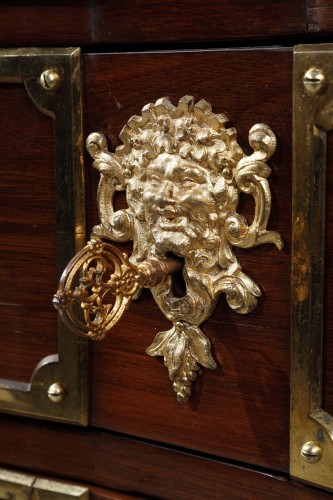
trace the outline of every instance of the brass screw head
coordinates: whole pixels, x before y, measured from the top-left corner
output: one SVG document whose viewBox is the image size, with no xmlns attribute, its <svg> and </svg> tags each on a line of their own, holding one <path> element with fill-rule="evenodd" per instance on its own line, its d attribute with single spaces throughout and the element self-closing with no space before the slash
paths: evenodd
<svg viewBox="0 0 333 500">
<path fill-rule="evenodd" d="M 303 84 L 306 91 L 310 94 L 315 94 L 321 91 L 324 87 L 326 83 L 326 79 L 324 74 L 320 69 L 313 67 L 309 69 L 308 69 L 304 75 L 303 80 Z"/>
<path fill-rule="evenodd" d="M 47 393 L 49 398 L 52 402 L 57 403 L 62 402 L 66 395 L 66 389 L 64 385 L 58 382 L 56 382 L 51 385 L 48 389 Z"/>
<path fill-rule="evenodd" d="M 321 459 L 322 455 L 322 449 L 319 444 L 313 441 L 310 441 L 305 443 L 302 447 L 301 451 L 301 455 L 305 461 L 306 460 L 309 463 L 315 463 L 319 461 Z"/>
<path fill-rule="evenodd" d="M 58 86 L 60 82 L 60 77 L 56 70 L 52 69 L 48 69 L 43 72 L 40 77 L 40 82 L 42 86 L 45 90 L 55 90 Z"/>
<path fill-rule="evenodd" d="M 175 323 L 175 327 L 178 332 L 181 332 L 185 330 L 185 326 L 184 325 L 181 321 L 178 321 Z"/>
</svg>

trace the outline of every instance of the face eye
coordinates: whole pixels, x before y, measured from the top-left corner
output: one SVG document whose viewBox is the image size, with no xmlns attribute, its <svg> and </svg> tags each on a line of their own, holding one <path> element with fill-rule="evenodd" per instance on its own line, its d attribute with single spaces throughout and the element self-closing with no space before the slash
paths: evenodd
<svg viewBox="0 0 333 500">
<path fill-rule="evenodd" d="M 185 176 L 187 177 L 185 177 L 181 180 L 185 183 L 192 184 L 196 184 L 198 183 L 197 180 L 191 177 Z"/>
<path fill-rule="evenodd" d="M 160 178 L 156 175 L 153 174 L 148 177 L 148 180 L 151 184 L 156 185 L 161 183 L 161 182 Z"/>
<path fill-rule="evenodd" d="M 188 169 L 184 169 L 180 177 L 180 179 L 182 183 L 186 183 L 188 185 L 197 185 L 204 184 L 207 180 L 206 175 L 202 172 L 197 169 L 190 168 Z"/>
<path fill-rule="evenodd" d="M 202 188 L 202 184 L 204 183 L 202 179 L 198 179 L 191 176 L 186 176 L 182 179 L 181 180 L 181 184 L 184 188 L 192 190 L 200 189 Z"/>
</svg>

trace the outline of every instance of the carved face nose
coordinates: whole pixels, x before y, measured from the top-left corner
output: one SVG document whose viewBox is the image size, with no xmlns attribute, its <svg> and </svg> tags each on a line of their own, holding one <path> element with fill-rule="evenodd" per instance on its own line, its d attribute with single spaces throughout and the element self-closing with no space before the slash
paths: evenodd
<svg viewBox="0 0 333 500">
<path fill-rule="evenodd" d="M 174 201 L 174 187 L 172 181 L 163 181 L 159 190 L 159 192 L 157 196 L 157 200 L 156 200 L 159 205 L 160 206 L 170 202 Z"/>
</svg>

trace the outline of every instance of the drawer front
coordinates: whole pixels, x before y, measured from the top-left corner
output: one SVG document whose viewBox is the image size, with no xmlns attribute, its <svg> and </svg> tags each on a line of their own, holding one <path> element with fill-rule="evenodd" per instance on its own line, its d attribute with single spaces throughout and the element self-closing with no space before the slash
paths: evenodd
<svg viewBox="0 0 333 500">
<path fill-rule="evenodd" d="M 52 422 L 42 427 L 35 422 L 24 420 L 18 426 L 17 419 L 2 415 L 0 419 L 3 436 L 1 440 L 0 458 L 4 468 L 10 468 L 10 464 L 15 463 L 15 469 L 30 471 L 32 476 L 51 475 L 57 480 L 84 485 L 88 488 L 91 499 L 124 498 L 116 491 L 120 491 L 132 498 L 159 498 L 180 500 L 210 498 L 253 500 L 264 497 L 274 500 L 323 500 L 331 498 L 330 494 L 316 490 L 294 483 L 279 473 L 255 470 L 243 467 L 239 464 L 217 460 L 213 457 L 200 457 L 181 450 L 175 450 L 142 441 L 138 439 L 90 428 L 84 429 L 66 427 Z M 105 489 L 115 490 L 114 496 L 106 493 Z"/>
<path fill-rule="evenodd" d="M 193 43 L 198 42 L 211 44 L 223 40 L 246 40 L 278 37 L 298 34 L 303 35 L 308 34 L 307 19 L 308 12 L 304 1 L 274 0 L 268 8 L 261 0 L 252 0 L 250 9 L 246 0 L 240 0 L 236 2 L 208 0 L 203 8 L 202 2 L 195 0 L 188 2 L 179 2 L 175 0 L 168 0 L 167 6 L 164 0 L 148 3 L 144 0 L 128 0 L 125 5 L 112 0 L 72 0 L 66 7 L 53 0 L 46 5 L 41 5 L 39 0 L 32 0 L 28 6 L 13 4 L 4 4 L 2 11 L 0 42 L 2 47 L 45 46 L 54 46 L 56 41 L 58 46 L 99 46 L 103 44 L 113 44 L 134 46 L 147 44 L 166 43 L 173 44 L 187 42 Z M 320 16 L 315 11 L 312 23 L 318 33 L 321 28 L 321 23 L 325 25 L 325 16 Z"/>
<path fill-rule="evenodd" d="M 83 431 L 53 424 L 45 428 L 39 443 L 40 425 L 0 416 L 5 433 L 1 439 L 0 456 L 1 463 L 84 481 L 126 492 L 160 497 L 164 492 L 163 473 L 176 461 L 182 466 L 166 478 L 169 498 L 200 498 L 203 490 L 214 494 L 226 487 L 226 498 L 256 498 L 258 480 L 261 493 L 274 491 L 272 498 L 315 498 L 312 490 L 300 489 L 287 479 L 289 470 L 290 366 L 291 329 L 292 189 L 292 95 L 293 50 L 289 47 L 166 52 L 83 54 L 84 136 L 101 131 L 107 138 L 109 152 L 122 144 L 118 135 L 131 116 L 140 114 L 144 105 L 166 96 L 175 106 L 183 96 L 192 95 L 197 102 L 204 98 L 212 104 L 214 113 L 225 113 L 238 132 L 237 140 L 247 156 L 253 154 L 248 139 L 249 130 L 256 122 L 269 125 L 277 137 L 277 150 L 268 162 L 272 171 L 269 178 L 272 205 L 268 229 L 280 233 L 285 246 L 280 252 L 274 245 L 266 244 L 248 249 L 236 249 L 235 254 L 245 273 L 259 285 L 262 294 L 255 309 L 249 314 L 241 315 L 230 309 L 223 293 L 202 330 L 211 343 L 212 354 L 217 363 L 215 371 L 200 367 L 188 403 L 181 404 L 177 401 L 162 358 L 147 356 L 146 350 L 158 332 L 168 330 L 171 326 L 147 289 L 135 300 L 105 340 L 90 343 L 90 427 Z M 9 353 L 2 365 L 0 378 L 20 380 L 28 386 L 32 369 L 43 356 L 55 352 L 59 346 L 66 352 L 66 342 L 74 342 L 68 331 L 58 344 L 55 338 L 56 315 L 50 301 L 56 287 L 56 203 L 51 151 L 52 127 L 30 104 L 22 88 L 12 82 L 2 88 L 2 108 L 10 120 L 3 119 L 4 143 L 10 142 L 18 122 L 24 121 L 30 146 L 15 158 L 15 179 L 10 180 L 6 166 L 9 156 L 4 154 L 0 180 L 3 188 L 2 251 L 6 265 L 1 275 L 6 291 L 23 273 L 20 316 L 14 313 L 16 287 L 3 307 L 5 327 L 11 332 L 11 342 L 6 335 L 0 336 L 0 350 Z M 99 177 L 87 152 L 85 159 L 86 234 L 99 222 L 97 203 Z M 333 407 L 329 359 L 331 350 L 330 319 L 326 318 L 323 392 L 327 411 Z M 42 209 L 36 203 L 36 186 L 30 191 L 24 190 L 21 165 L 28 155 L 31 160 L 38 158 L 28 177 L 31 182 L 44 181 Z M 252 197 L 241 194 L 238 212 L 252 222 L 255 208 Z M 28 120 L 49 144 L 41 157 Z M 66 458 L 63 462 L 44 455 L 55 441 Z M 125 193 L 118 192 L 114 200 L 116 209 L 126 209 Z M 117 249 L 131 255 L 132 243 L 116 243 Z M 330 214 L 331 173 L 327 172 L 328 208 Z M 36 329 L 26 320 L 25 311 L 36 318 Z M 257 472 L 222 463 L 224 461 L 254 468 Z M 38 220 L 35 235 L 29 221 L 38 215 Z M 56 407 L 57 419 L 62 419 L 61 401 Z M 180 486 L 183 475 L 190 478 L 185 489 Z M 265 475 L 267 470 L 276 472 L 276 478 Z M 22 246 L 28 257 L 19 259 Z M 331 229 L 330 218 L 327 224 L 328 242 Z M 79 468 L 70 469 L 79 457 Z M 143 474 L 149 474 L 152 480 L 146 483 Z M 326 267 L 330 270 L 330 248 Z M 329 137 L 328 159 L 332 155 Z M 222 480 L 212 484 L 219 473 Z M 326 287 L 331 287 L 329 271 Z M 136 472 L 129 478 L 128 469 Z M 85 357 L 84 344 L 79 344 Z M 22 336 L 21 322 L 26 329 Z"/>
<path fill-rule="evenodd" d="M 166 96 L 175 104 L 183 95 L 193 95 L 197 101 L 203 98 L 212 103 L 214 113 L 226 112 L 238 132 L 238 141 L 248 154 L 252 153 L 247 138 L 249 129 L 256 123 L 265 123 L 272 127 L 278 139 L 277 151 L 270 160 L 272 201 L 270 228 L 280 232 L 286 248 L 280 252 L 272 245 L 265 245 L 249 250 L 237 250 L 237 256 L 247 274 L 256 280 L 264 294 L 257 307 L 250 315 L 240 315 L 230 310 L 223 295 L 210 319 L 203 325 L 203 331 L 210 340 L 218 368 L 214 371 L 202 369 L 194 386 L 190 402 L 182 406 L 177 402 L 161 358 L 149 357 L 145 352 L 158 331 L 170 329 L 170 324 L 158 309 L 149 291 L 144 291 L 141 297 L 133 303 L 107 339 L 92 345 L 92 389 L 91 423 L 95 426 L 233 459 L 284 471 L 288 471 L 290 312 L 291 155 L 292 51 L 288 49 L 237 50 L 167 53 L 88 55 L 84 58 L 86 85 L 86 135 L 96 130 L 105 133 L 109 139 L 109 150 L 120 144 L 119 132 L 131 116 L 139 113 L 145 104 Z M 96 198 L 98 175 L 87 158 L 87 216 L 88 232 L 98 221 Z M 243 197 L 241 210 L 250 220 L 254 209 L 251 197 Z M 126 202 L 121 193 L 116 202 L 119 207 L 126 207 Z M 130 252 L 129 244 L 118 244 L 118 248 Z"/>
</svg>

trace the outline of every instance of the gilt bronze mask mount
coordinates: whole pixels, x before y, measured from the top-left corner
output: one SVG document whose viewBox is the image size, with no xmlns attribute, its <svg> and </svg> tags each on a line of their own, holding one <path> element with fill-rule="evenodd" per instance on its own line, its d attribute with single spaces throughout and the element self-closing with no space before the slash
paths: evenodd
<svg viewBox="0 0 333 500">
<path fill-rule="evenodd" d="M 199 326 L 213 313 L 219 294 L 224 293 L 229 306 L 239 314 L 249 313 L 254 309 L 261 292 L 257 284 L 245 274 L 233 251 L 233 247 L 250 248 L 265 243 L 274 243 L 280 250 L 283 244 L 279 233 L 266 230 L 271 208 L 271 195 L 267 179 L 271 171 L 266 162 L 275 151 L 277 138 L 266 124 L 254 124 L 249 133 L 249 143 L 254 153 L 247 157 L 237 142 L 237 130 L 226 126 L 228 119 L 226 115 L 213 113 L 211 105 L 205 99 L 196 103 L 192 96 L 184 96 L 175 107 L 166 97 L 145 106 L 140 116 L 132 116 L 119 135 L 124 145 L 117 147 L 114 153 L 108 151 L 105 137 L 99 133 L 92 133 L 87 140 L 87 148 L 101 176 L 98 194 L 100 224 L 93 228 L 91 239 L 87 246 L 77 254 L 64 271 L 54 302 L 67 326 L 79 334 L 92 339 L 102 339 L 117 321 L 141 287 L 149 287 L 160 309 L 173 326 L 167 331 L 159 332 L 146 352 L 152 356 L 163 356 L 178 400 L 182 402 L 187 400 L 200 365 L 215 370 L 216 364 L 211 354 L 209 341 Z M 240 193 L 250 194 L 255 202 L 255 212 L 251 225 L 237 211 Z M 114 211 L 113 199 L 115 191 L 126 191 L 127 209 Z M 133 241 L 133 251 L 130 258 L 104 240 L 119 242 Z M 182 272 L 185 288 L 184 293 L 176 293 L 174 273 Z"/>
</svg>

